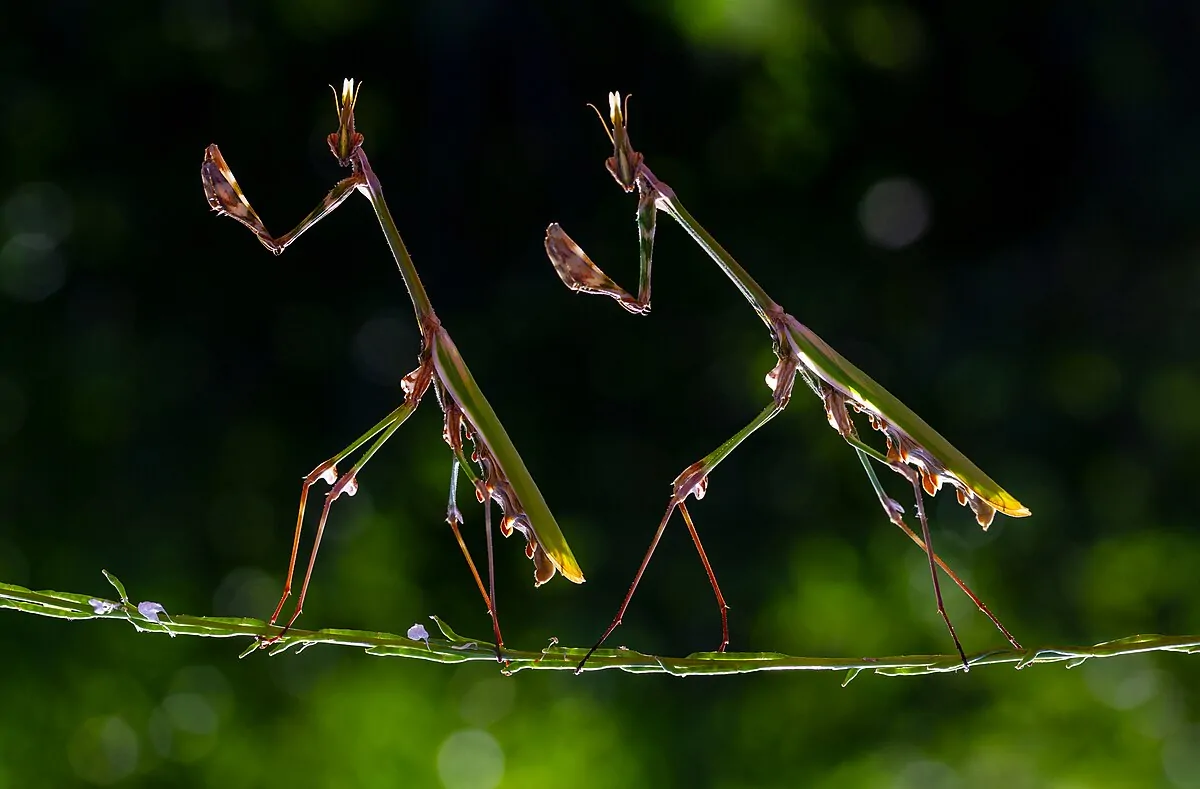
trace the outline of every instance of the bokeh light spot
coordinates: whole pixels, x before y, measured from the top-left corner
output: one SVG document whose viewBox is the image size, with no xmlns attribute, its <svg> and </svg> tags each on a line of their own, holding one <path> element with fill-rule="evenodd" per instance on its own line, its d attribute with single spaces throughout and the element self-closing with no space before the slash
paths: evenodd
<svg viewBox="0 0 1200 789">
<path fill-rule="evenodd" d="M 218 716 L 208 698 L 200 693 L 181 692 L 167 696 L 160 707 L 152 713 L 149 723 L 149 735 L 156 752 L 183 762 L 194 762 L 204 757 L 216 747 Z"/>
<path fill-rule="evenodd" d="M 798 44 L 804 19 L 797 12 L 798 5 L 777 0 L 689 0 L 685 3 L 677 2 L 674 15 L 677 22 L 696 39 L 730 48 L 758 52 L 773 45 Z"/>
<path fill-rule="evenodd" d="M 26 302 L 42 301 L 60 289 L 65 280 L 66 267 L 61 257 L 54 251 L 54 243 L 50 237 L 39 233 L 20 233 L 9 239 L 0 250 L 0 289 L 14 300 Z"/>
<path fill-rule="evenodd" d="M 461 705 L 461 713 L 466 723 L 479 727 L 486 726 L 501 719 L 510 712 L 514 704 L 516 683 L 504 678 L 491 678 L 472 685 L 464 695 Z"/>
<path fill-rule="evenodd" d="M 446 789 L 491 789 L 498 785 L 504 774 L 504 754 L 498 742 L 487 732 L 476 729 L 468 729 L 453 733 L 442 744 L 438 752 L 437 760 L 438 774 Z"/>
<path fill-rule="evenodd" d="M 90 783 L 108 786 L 131 775 L 137 767 L 139 747 L 137 735 L 122 718 L 114 716 L 89 719 L 77 730 L 68 747 L 68 759 L 77 776 Z"/>
<path fill-rule="evenodd" d="M 878 181 L 868 189 L 859 206 L 859 220 L 865 236 L 872 244 L 889 249 L 901 249 L 920 239 L 927 231 L 930 221 L 930 206 L 928 198 L 921 186 L 909 178 L 898 177 Z"/>
<path fill-rule="evenodd" d="M 410 371 L 415 340 L 410 320 L 402 320 L 398 313 L 389 311 L 370 319 L 361 326 L 353 341 L 354 358 L 360 372 L 366 379 L 381 385 L 397 386 L 402 377 Z"/>
<path fill-rule="evenodd" d="M 6 230 L 13 235 L 26 234 L 44 236 L 53 248 L 69 234 L 73 224 L 73 213 L 70 201 L 62 189 L 51 183 L 37 182 L 23 185 L 14 191 L 6 201 L 3 210 L 3 217 Z"/>
<path fill-rule="evenodd" d="M 217 616 L 263 616 L 265 612 L 269 613 L 276 604 L 282 589 L 282 580 L 276 580 L 259 568 L 240 568 L 232 571 L 223 578 L 213 595 L 213 609 Z"/>
<path fill-rule="evenodd" d="M 167 697 L 163 703 L 163 707 L 175 727 L 183 731 L 198 734 L 211 734 L 217 729 L 217 716 L 211 705 L 203 695 L 196 693 L 176 693 Z"/>
<path fill-rule="evenodd" d="M 1164 772 L 1173 785 L 1179 787 L 1194 787 L 1200 784 L 1200 726 L 1191 726 L 1170 739 L 1163 746 L 1162 759 Z"/>
<path fill-rule="evenodd" d="M 147 725 L 147 736 L 156 753 L 161 756 L 166 757 L 171 755 L 173 743 L 173 728 L 169 717 L 160 706 L 151 712 Z"/>
<path fill-rule="evenodd" d="M 1149 657 L 1131 657 L 1119 665 L 1108 661 L 1088 661 L 1082 668 L 1088 686 L 1095 698 L 1117 710 L 1130 710 L 1149 702 L 1160 690 L 1160 678 Z"/>
<path fill-rule="evenodd" d="M 849 22 L 854 48 L 864 61 L 879 68 L 893 69 L 906 67 L 918 60 L 924 47 L 924 32 L 919 18 L 909 9 L 901 6 L 866 5 L 853 10 Z"/>
<path fill-rule="evenodd" d="M 957 773 L 949 766 L 941 762 L 926 760 L 915 760 L 905 765 L 899 772 L 893 785 L 897 789 L 949 789 L 961 786 L 961 781 Z"/>
</svg>

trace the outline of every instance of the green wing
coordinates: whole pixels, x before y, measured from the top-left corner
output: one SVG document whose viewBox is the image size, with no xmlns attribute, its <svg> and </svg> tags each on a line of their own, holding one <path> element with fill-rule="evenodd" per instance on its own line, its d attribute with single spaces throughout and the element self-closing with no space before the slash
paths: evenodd
<svg viewBox="0 0 1200 789">
<path fill-rule="evenodd" d="M 846 359 L 817 335 L 793 318 L 788 325 L 790 335 L 805 358 L 805 365 L 831 384 L 846 391 L 863 405 L 908 434 L 968 487 L 998 511 L 1013 517 L 1025 517 L 1032 513 L 1002 488 L 919 416 L 866 374 Z"/>
<path fill-rule="evenodd" d="M 573 583 L 584 583 L 584 576 L 567 542 L 536 484 L 496 414 L 482 393 L 450 337 L 444 330 L 431 332 L 428 339 L 433 345 L 433 358 L 441 381 L 453 396 L 490 450 L 511 486 L 539 544 L 558 571 Z"/>
</svg>

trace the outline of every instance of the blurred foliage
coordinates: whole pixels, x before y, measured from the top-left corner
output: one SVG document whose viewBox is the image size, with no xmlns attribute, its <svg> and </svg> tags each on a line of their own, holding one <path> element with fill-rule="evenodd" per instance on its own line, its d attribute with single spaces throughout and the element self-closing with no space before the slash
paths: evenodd
<svg viewBox="0 0 1200 789">
<path fill-rule="evenodd" d="M 673 225 L 660 227 L 653 316 L 636 320 L 606 301 L 567 294 L 540 249 L 545 224 L 558 220 L 616 278 L 636 277 L 633 207 L 602 169 L 608 146 L 585 102 L 629 91 L 633 140 L 695 215 L 789 311 L 914 408 L 1035 513 L 982 531 L 946 496 L 932 506 L 935 546 L 1025 643 L 1093 643 L 1138 632 L 1200 633 L 1200 536 L 1188 496 L 1200 441 L 1200 312 L 1198 10 L 1190 4 L 678 0 L 661 4 L 170 0 L 153 5 L 49 1 L 0 11 L 0 338 L 0 580 L 34 588 L 91 589 L 102 566 L 171 610 L 263 617 L 279 594 L 300 477 L 394 407 L 418 343 L 400 282 L 366 204 L 353 201 L 277 260 L 206 208 L 197 176 L 204 145 L 217 141 L 269 227 L 281 231 L 309 210 L 339 174 L 322 140 L 334 126 L 327 83 L 362 78 L 359 127 L 433 302 L 555 511 L 590 582 L 531 588 L 528 564 L 508 542 L 497 553 L 499 609 L 513 644 L 589 643 L 609 620 L 659 517 L 673 476 L 747 422 L 768 400 L 769 338 L 731 286 Z M 138 638 L 131 632 L 4 614 L 0 787 L 346 785 L 479 787 L 578 786 L 1188 787 L 1200 785 L 1200 698 L 1193 657 L 1155 654 L 1062 669 L 991 670 L 897 682 L 864 677 L 843 690 L 832 676 L 762 674 L 711 681 L 537 672 L 506 679 L 485 663 L 452 668 L 331 649 L 236 661 L 236 647 L 220 640 Z M 920 552 L 884 520 L 853 454 L 825 423 L 816 400 L 803 397 L 722 465 L 694 513 L 731 609 L 732 648 L 835 657 L 949 651 Z M 397 631 L 435 612 L 465 632 L 487 632 L 487 617 L 443 521 L 449 462 L 436 409 L 426 406 L 367 468 L 361 494 L 336 506 L 302 623 Z M 673 655 L 714 647 L 720 632 L 708 584 L 683 527 L 667 534 L 614 644 Z M 998 633 L 950 589 L 946 600 L 969 652 L 1000 646 Z M 469 542 L 482 551 L 482 514 L 464 507 Z"/>
</svg>

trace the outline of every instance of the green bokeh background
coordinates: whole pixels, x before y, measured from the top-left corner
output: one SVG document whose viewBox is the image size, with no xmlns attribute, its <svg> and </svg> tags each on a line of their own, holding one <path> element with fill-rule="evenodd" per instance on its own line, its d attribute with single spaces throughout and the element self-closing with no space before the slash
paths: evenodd
<svg viewBox="0 0 1200 789">
<path fill-rule="evenodd" d="M 518 543 L 499 545 L 497 584 L 506 637 L 513 646 L 588 645 L 610 619 L 664 506 L 670 480 L 762 409 L 772 357 L 765 330 L 728 282 L 667 218 L 660 221 L 653 316 L 634 320 L 609 301 L 567 293 L 540 248 L 546 223 L 558 220 L 621 283 L 636 282 L 634 206 L 602 169 L 608 146 L 586 102 L 631 91 L 632 140 L 696 215 L 782 305 L 909 404 L 1034 511 L 1031 520 L 999 519 L 985 535 L 948 494 L 932 502 L 934 543 L 1026 645 L 1090 643 L 1140 632 L 1200 633 L 1200 537 L 1193 505 L 1200 434 L 1200 303 L 1199 7 L 1185 4 L 728 0 L 585 3 L 181 0 L 101 5 L 54 0 L 0 10 L 0 580 L 107 597 L 101 567 L 174 613 L 265 616 L 279 593 L 300 477 L 399 403 L 398 378 L 414 366 L 418 339 L 401 283 L 365 201 L 355 198 L 276 260 L 239 227 L 210 215 L 197 176 L 204 145 L 216 140 L 268 226 L 279 233 L 309 210 L 339 174 L 322 138 L 335 126 L 327 83 L 363 79 L 358 126 L 433 302 L 547 497 L 590 580 L 534 588 Z M 912 679 L 774 673 L 713 679 L 534 673 L 504 679 L 492 665 L 449 667 L 320 647 L 297 656 L 237 658 L 239 643 L 141 636 L 112 623 L 73 623 L 0 614 L 0 786 L 497 786 L 1200 787 L 1200 662 L 1180 654 Z M 923 555 L 885 521 L 853 454 L 827 425 L 817 401 L 800 390 L 790 409 L 722 465 L 694 513 L 730 605 L 733 648 L 831 657 L 951 651 L 932 604 Z M 337 504 L 302 623 L 399 631 L 435 612 L 464 634 L 485 636 L 491 627 L 443 520 L 449 457 L 431 399 L 363 473 L 361 494 Z M 681 523 L 673 524 L 614 643 L 671 655 L 715 647 L 720 632 L 710 589 Z M 877 245 L 863 230 L 872 188 L 897 177 L 917 184 L 929 203 L 927 232 L 898 250 Z M 999 634 L 951 587 L 946 600 L 968 651 L 1001 646 Z M 482 511 L 464 506 L 470 543 L 482 553 Z"/>
</svg>

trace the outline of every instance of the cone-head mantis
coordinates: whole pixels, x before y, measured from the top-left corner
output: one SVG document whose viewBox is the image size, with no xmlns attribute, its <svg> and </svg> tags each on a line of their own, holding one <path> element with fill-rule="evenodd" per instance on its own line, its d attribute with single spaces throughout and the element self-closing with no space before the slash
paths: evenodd
<svg viewBox="0 0 1200 789">
<path fill-rule="evenodd" d="M 496 611 L 492 559 L 490 505 L 493 500 L 504 510 L 499 526 L 504 537 L 520 531 L 526 541 L 526 555 L 534 564 L 535 586 L 549 581 L 557 571 L 572 582 L 583 583 L 583 574 L 542 495 L 502 425 L 434 311 L 385 201 L 381 186 L 362 147 L 363 136 L 355 130 L 355 109 L 360 85 L 347 78 L 340 94 L 334 90 L 339 129 L 328 136 L 329 147 L 339 164 L 352 170 L 293 230 L 277 238 L 271 235 L 248 201 L 215 143 L 206 150 L 201 170 L 202 182 L 208 203 L 217 214 L 229 216 L 251 230 L 265 247 L 278 255 L 311 226 L 338 207 L 355 190 L 369 199 L 412 301 L 422 339 L 418 367 L 400 381 L 405 402 L 342 451 L 319 465 L 304 478 L 288 571 L 283 593 L 269 623 L 274 625 L 290 595 L 309 489 L 319 480 L 331 485 L 324 503 L 297 603 L 285 627 L 273 640 L 280 638 L 300 615 L 332 502 L 342 494 L 355 495 L 358 472 L 414 411 L 431 385 L 444 414 L 444 438 L 452 451 L 451 494 L 446 517 L 492 618 L 498 658 L 503 647 Z M 474 484 L 477 498 L 485 505 L 489 583 L 486 589 L 459 531 L 460 516 L 454 498 L 460 466 Z M 337 465 L 364 446 L 368 446 L 351 469 L 339 476 Z M 464 447 L 464 437 L 474 444 L 468 459 Z M 472 460 L 480 467 L 477 475 L 472 469 Z"/>
<path fill-rule="evenodd" d="M 932 550 L 922 493 L 934 495 L 945 482 L 955 488 L 959 503 L 971 507 L 979 524 L 986 530 L 997 512 L 1014 517 L 1028 516 L 1030 512 L 910 409 L 779 306 L 685 209 L 672 189 L 652 173 L 641 154 L 633 149 L 627 130 L 628 104 L 616 92 L 609 94 L 609 124 L 593 105 L 614 148 L 605 166 L 625 192 L 638 191 L 637 222 L 639 230 L 640 267 L 638 295 L 634 297 L 611 280 L 556 223 L 548 227 L 545 242 L 547 254 L 563 282 L 572 290 L 612 297 L 631 313 L 649 313 L 651 267 L 657 210 L 672 216 L 729 277 L 770 330 L 778 364 L 765 376 L 773 400 L 749 425 L 676 477 L 667 510 L 616 616 L 592 651 L 599 647 L 619 624 L 674 509 L 680 509 L 708 575 L 720 608 L 722 627 L 721 652 L 728 643 L 727 608 L 685 503 L 689 495 L 699 500 L 706 491 L 709 473 L 744 440 L 788 405 L 797 374 L 822 401 L 829 424 L 855 449 L 888 518 L 903 530 L 927 553 L 938 610 L 967 669 L 966 657 L 942 602 L 936 567 L 940 566 L 992 621 L 1016 648 L 1019 644 L 987 608 Z M 885 493 L 869 461 L 874 460 L 907 478 L 913 488 L 922 534 L 921 538 L 903 522 L 901 505 Z M 864 414 L 870 427 L 885 434 L 886 450 L 881 452 L 860 439 L 847 407 Z M 582 671 L 591 651 L 578 666 Z"/>
</svg>

